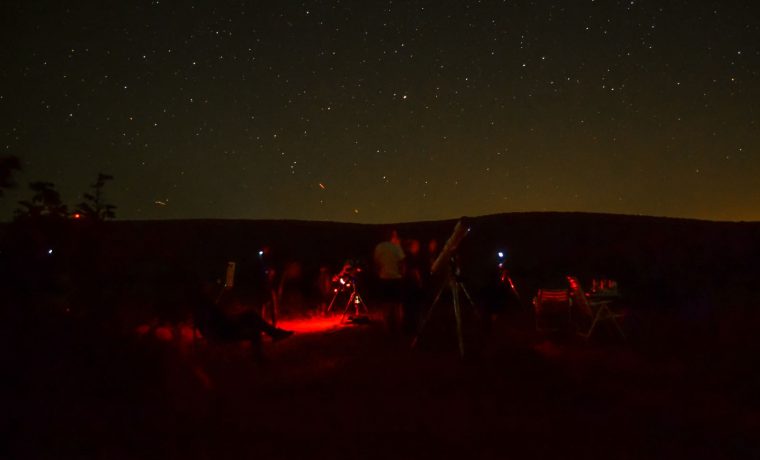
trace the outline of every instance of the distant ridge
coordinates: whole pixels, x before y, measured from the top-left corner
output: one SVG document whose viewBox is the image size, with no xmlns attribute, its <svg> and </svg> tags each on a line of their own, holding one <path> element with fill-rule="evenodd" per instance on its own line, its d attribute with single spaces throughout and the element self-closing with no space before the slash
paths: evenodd
<svg viewBox="0 0 760 460">
<path fill-rule="evenodd" d="M 459 247 L 461 267 L 476 291 L 493 279 L 497 252 L 504 252 L 511 272 L 528 295 L 548 280 L 572 274 L 586 283 L 597 276 L 618 280 L 631 301 L 645 306 L 665 306 L 701 304 L 725 300 L 729 296 L 754 291 L 760 271 L 760 222 L 734 222 L 632 215 L 573 212 L 518 212 L 469 217 L 471 231 Z M 307 273 L 325 266 L 336 271 L 347 259 L 360 260 L 371 274 L 373 248 L 386 238 L 389 226 L 397 229 L 403 241 L 418 239 L 424 251 L 433 238 L 441 245 L 449 238 L 457 219 L 381 224 L 370 224 L 296 220 L 197 219 L 177 220 L 123 220 L 107 222 L 101 227 L 99 255 L 107 266 L 120 268 L 117 279 L 140 278 L 144 271 L 160 272 L 168 267 L 182 267 L 209 279 L 218 277 L 228 261 L 236 261 L 242 269 L 255 263 L 262 248 L 268 247 L 280 262 L 299 261 Z M 13 247 L 12 226 L 0 225 L 0 254 Z M 73 221 L 70 230 L 85 222 Z M 14 237 L 24 238 L 23 230 Z"/>
<path fill-rule="evenodd" d="M 462 217 L 467 217 L 476 221 L 496 219 L 507 217 L 518 217 L 522 216 L 529 217 L 543 216 L 550 217 L 572 217 L 636 219 L 663 221 L 725 223 L 760 224 L 760 221 L 744 221 L 720 220 L 635 214 L 603 213 L 579 211 L 524 211 L 522 212 L 509 212 L 488 214 L 476 216 L 467 215 L 449 218 L 414 221 L 405 221 L 385 223 L 363 223 L 326 220 L 286 219 L 256 219 L 234 218 L 191 218 L 169 219 L 119 219 L 111 222 L 131 222 L 138 223 L 153 222 L 157 223 L 162 222 L 252 222 L 271 224 L 302 224 L 307 223 L 353 225 L 374 227 L 379 226 L 385 226 L 455 222 Z M 10 223 L 0 221 L 0 225 Z"/>
</svg>

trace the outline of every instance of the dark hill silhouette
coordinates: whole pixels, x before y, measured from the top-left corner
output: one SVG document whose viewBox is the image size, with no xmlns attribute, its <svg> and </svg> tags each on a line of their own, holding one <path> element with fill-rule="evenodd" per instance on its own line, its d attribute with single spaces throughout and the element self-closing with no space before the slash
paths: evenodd
<svg viewBox="0 0 760 460">
<path fill-rule="evenodd" d="M 544 283 L 570 273 L 586 282 L 593 277 L 605 277 L 618 280 L 625 297 L 634 308 L 660 308 L 701 311 L 744 303 L 760 274 L 760 222 L 720 222 L 640 216 L 580 213 L 509 213 L 469 218 L 472 230 L 460 247 L 463 271 L 474 291 L 478 291 L 493 280 L 499 249 L 507 252 L 507 264 L 521 291 L 528 297 Z M 433 237 L 445 243 L 457 219 L 440 221 L 375 225 L 287 220 L 217 220 L 117 221 L 99 223 L 100 246 L 90 249 L 97 261 L 103 282 L 127 287 L 132 280 L 150 279 L 154 273 L 181 267 L 206 279 L 221 278 L 227 260 L 238 262 L 240 284 L 250 282 L 252 271 L 259 269 L 258 252 L 264 246 L 270 247 L 276 265 L 295 260 L 302 263 L 308 276 L 325 264 L 336 270 L 347 259 L 358 259 L 368 266 L 374 245 L 382 240 L 388 228 L 397 228 L 402 238 L 416 238 L 424 244 Z M 74 235 L 82 222 L 71 222 Z M 12 224 L 3 224 L 0 231 L 8 233 Z M 73 248 L 70 256 L 79 257 Z M 8 237 L 5 244 L 14 246 Z"/>
<path fill-rule="evenodd" d="M 760 222 L 735 223 L 638 216 L 578 213 L 509 213 L 471 218 L 471 232 L 459 248 L 465 274 L 476 288 L 485 284 L 494 274 L 496 250 L 506 250 L 508 266 L 524 291 L 531 291 L 547 280 L 559 275 L 574 274 L 584 280 L 602 276 L 618 280 L 627 298 L 640 307 L 675 307 L 694 302 L 736 302 L 745 297 L 760 273 Z M 306 221 L 236 220 L 121 221 L 107 223 L 112 258 L 148 262 L 171 260 L 184 264 L 206 277 L 220 276 L 227 260 L 235 260 L 242 268 L 255 260 L 260 247 L 269 246 L 278 260 L 298 260 L 311 268 L 325 263 L 335 268 L 347 258 L 357 258 L 368 263 L 373 248 L 390 226 L 396 228 L 403 238 L 416 238 L 424 243 L 433 237 L 444 243 L 457 220 L 374 225 Z M 136 267 L 140 265 L 122 261 L 118 265 Z"/>
</svg>

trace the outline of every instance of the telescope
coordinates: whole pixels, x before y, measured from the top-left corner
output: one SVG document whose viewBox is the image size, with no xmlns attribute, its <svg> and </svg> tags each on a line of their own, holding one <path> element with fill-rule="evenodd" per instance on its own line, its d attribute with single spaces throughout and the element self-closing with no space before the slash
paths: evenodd
<svg viewBox="0 0 760 460">
<path fill-rule="evenodd" d="M 332 277 L 332 282 L 335 283 L 339 282 L 343 285 L 350 281 L 355 279 L 362 270 L 358 262 L 353 260 L 347 260 L 339 273 Z"/>
<path fill-rule="evenodd" d="M 431 274 L 435 274 L 440 272 L 445 273 L 448 279 L 444 282 L 429 309 L 411 346 L 415 348 L 426 325 L 430 319 L 434 310 L 446 288 L 450 289 L 456 323 L 457 335 L 460 356 L 464 357 L 465 349 L 462 328 L 462 314 L 460 306 L 460 292 L 464 294 L 473 309 L 474 304 L 470 295 L 462 282 L 456 260 L 456 252 L 460 244 L 470 230 L 464 216 L 457 223 L 452 234 L 444 246 L 441 252 L 431 266 Z"/>
<path fill-rule="evenodd" d="M 466 218 L 462 217 L 457 223 L 452 234 L 445 244 L 440 253 L 431 266 L 431 274 L 435 274 L 439 272 L 444 264 L 455 254 L 458 247 L 462 240 L 466 237 L 470 230 L 469 226 L 464 223 Z"/>
<path fill-rule="evenodd" d="M 345 263 L 340 272 L 332 278 L 332 282 L 335 286 L 333 289 L 334 295 L 326 310 L 328 313 L 331 312 L 337 298 L 344 292 L 348 294 L 348 298 L 342 315 L 340 320 L 342 323 L 352 305 L 354 309 L 354 316 L 349 316 L 348 320 L 353 323 L 368 323 L 368 307 L 359 293 L 357 286 L 357 276 L 362 270 L 358 261 L 349 259 Z"/>
</svg>

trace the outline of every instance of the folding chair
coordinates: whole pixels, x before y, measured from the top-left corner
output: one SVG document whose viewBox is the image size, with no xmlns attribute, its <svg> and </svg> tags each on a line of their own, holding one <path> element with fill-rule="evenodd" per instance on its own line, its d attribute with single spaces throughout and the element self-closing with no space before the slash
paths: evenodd
<svg viewBox="0 0 760 460">
<path fill-rule="evenodd" d="M 537 331 L 556 331 L 560 327 L 548 327 L 546 324 L 549 318 L 556 317 L 558 313 L 569 318 L 570 310 L 570 295 L 568 289 L 539 289 L 536 296 L 533 300 L 534 308 L 534 313 Z"/>
<path fill-rule="evenodd" d="M 599 322 L 606 321 L 612 323 L 622 338 L 626 339 L 625 333 L 617 320 L 625 315 L 621 313 L 613 312 L 609 307 L 613 300 L 593 300 L 588 298 L 584 292 L 577 278 L 572 276 L 566 276 L 570 286 L 570 293 L 573 306 L 571 313 L 574 309 L 581 314 L 591 319 L 591 323 L 587 332 L 579 332 L 579 334 L 586 339 L 590 338 Z"/>
</svg>

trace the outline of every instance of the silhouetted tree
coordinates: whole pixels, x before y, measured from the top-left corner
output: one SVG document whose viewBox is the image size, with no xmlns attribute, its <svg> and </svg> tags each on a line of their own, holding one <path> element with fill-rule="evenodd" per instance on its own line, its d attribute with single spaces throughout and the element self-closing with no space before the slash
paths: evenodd
<svg viewBox="0 0 760 460">
<path fill-rule="evenodd" d="M 99 172 L 96 182 L 91 185 L 92 193 L 84 193 L 84 202 L 77 204 L 77 212 L 81 214 L 83 218 L 100 221 L 115 218 L 115 212 L 116 206 L 104 202 L 104 195 L 103 190 L 107 181 L 113 180 L 113 176 Z"/>
<path fill-rule="evenodd" d="M 0 196 L 3 196 L 3 190 L 12 188 L 16 185 L 13 179 L 13 172 L 21 170 L 21 166 L 19 158 L 14 156 L 6 156 L 4 157 L 0 157 Z"/>
<path fill-rule="evenodd" d="M 16 215 L 17 219 L 46 217 L 63 218 L 67 217 L 67 206 L 62 203 L 59 192 L 55 190 L 54 183 L 39 181 L 28 184 L 30 188 L 35 193 L 30 201 L 18 201 L 22 208 L 16 210 Z"/>
</svg>

